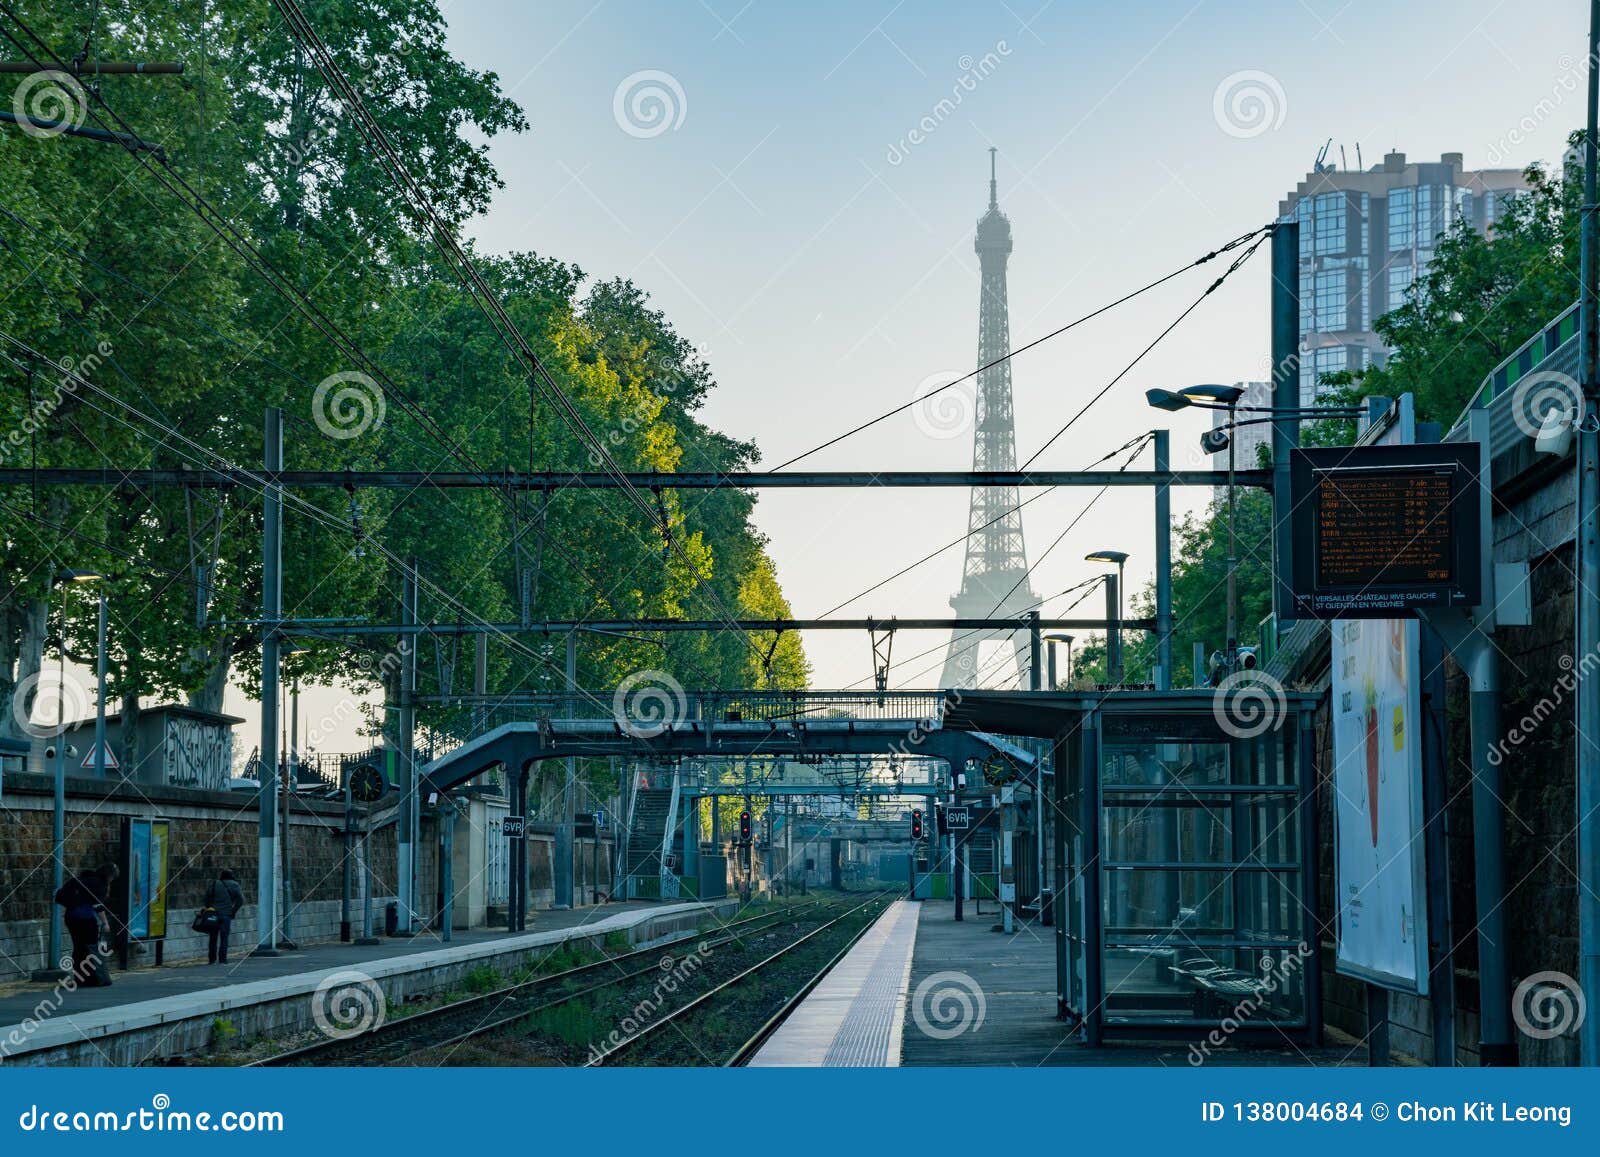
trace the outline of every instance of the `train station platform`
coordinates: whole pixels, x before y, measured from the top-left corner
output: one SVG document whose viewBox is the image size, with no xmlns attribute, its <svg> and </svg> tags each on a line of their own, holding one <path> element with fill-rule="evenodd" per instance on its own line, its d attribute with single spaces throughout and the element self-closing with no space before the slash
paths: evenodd
<svg viewBox="0 0 1600 1157">
<path fill-rule="evenodd" d="M 954 904 L 947 901 L 898 902 L 891 906 L 782 1024 L 749 1062 L 751 1066 L 1134 1066 L 1189 1067 L 1195 1065 L 1333 1066 L 1365 1064 L 1367 1051 L 1357 1043 L 1310 1049 L 1285 1039 L 1281 1047 L 1207 1045 L 1204 1031 L 1196 1029 L 1193 1040 L 1130 1043 L 1112 1042 L 1088 1049 L 1073 1027 L 1056 1018 L 1054 931 L 1033 921 L 1017 921 L 1010 935 L 999 930 L 999 912 L 992 903 L 966 903 L 963 922 L 954 921 Z"/>
<path fill-rule="evenodd" d="M 534 931 L 511 934 L 496 930 L 456 931 L 449 943 L 432 933 L 365 946 L 335 942 L 313 945 L 269 957 L 251 956 L 249 946 L 235 946 L 228 966 L 189 964 L 113 972 L 114 984 L 106 988 L 79 988 L 22 982 L 0 986 L 0 1064 L 123 1066 L 156 1063 L 206 1050 L 223 1022 L 230 1037 L 239 1041 L 313 1028 L 313 997 L 330 977 L 363 980 L 381 991 L 385 1008 L 451 989 L 472 971 L 486 967 L 502 973 L 514 972 L 564 944 L 576 941 L 599 943 L 618 933 L 635 945 L 692 934 L 706 921 L 735 911 L 737 901 L 713 903 L 632 902 L 533 914 Z"/>
<path fill-rule="evenodd" d="M 907 981 L 910 974 L 920 906 L 913 902 L 894 901 L 750 1060 L 749 1067 L 885 1067 L 899 1064 Z"/>
<path fill-rule="evenodd" d="M 900 1063 L 907 1066 L 1116 1066 L 1187 1067 L 1201 1065 L 1330 1066 L 1366 1064 L 1365 1047 L 1344 1045 L 1309 1048 L 1284 1040 L 1281 1046 L 1234 1047 L 1226 1041 L 1208 1048 L 1204 1029 L 1172 1041 L 1108 1042 L 1097 1048 L 1086 1047 L 1072 1027 L 1056 1018 L 1054 929 L 1029 921 L 1018 921 L 1009 936 L 998 931 L 998 913 L 990 902 L 977 914 L 969 901 L 963 922 L 956 923 L 951 902 L 932 901 L 922 903 L 913 960 Z"/>
</svg>

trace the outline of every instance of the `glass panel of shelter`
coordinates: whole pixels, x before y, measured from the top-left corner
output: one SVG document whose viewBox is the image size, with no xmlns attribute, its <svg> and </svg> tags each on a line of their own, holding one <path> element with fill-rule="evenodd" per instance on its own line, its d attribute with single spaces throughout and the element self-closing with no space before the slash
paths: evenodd
<svg viewBox="0 0 1600 1157">
<path fill-rule="evenodd" d="M 1158 721 L 1142 719 L 1124 726 L 1108 712 L 1100 754 L 1101 937 L 1104 1021 L 1108 1025 L 1213 1025 L 1247 1007 L 1253 1026 L 1304 1024 L 1302 884 L 1301 790 L 1295 771 L 1292 722 L 1247 739 L 1187 723 L 1162 736 Z"/>
</svg>

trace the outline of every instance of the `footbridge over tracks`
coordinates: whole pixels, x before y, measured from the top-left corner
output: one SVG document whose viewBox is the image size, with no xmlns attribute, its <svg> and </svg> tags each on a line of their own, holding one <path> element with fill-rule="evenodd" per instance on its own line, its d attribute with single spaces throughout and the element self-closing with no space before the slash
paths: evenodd
<svg viewBox="0 0 1600 1157">
<path fill-rule="evenodd" d="M 762 757 L 802 759 L 833 756 L 878 756 L 896 759 L 938 761 L 959 770 L 971 762 L 1007 761 L 1022 779 L 1032 779 L 1035 761 L 1030 752 L 993 734 L 945 727 L 945 714 L 959 692 L 681 692 L 633 701 L 619 691 L 616 695 L 588 693 L 492 698 L 492 708 L 478 713 L 478 733 L 420 768 L 423 790 L 448 792 L 499 766 L 524 779 L 535 764 L 549 759 L 617 756 L 656 763 Z M 749 794 L 932 795 L 939 789 L 934 777 L 838 787 L 817 781 L 769 781 L 747 785 Z M 456 702 L 471 706 L 473 697 L 457 697 Z"/>
<path fill-rule="evenodd" d="M 670 685 L 635 694 L 625 685 L 617 691 L 458 700 L 476 724 L 476 734 L 419 768 L 417 789 L 446 796 L 496 769 L 505 769 L 513 829 L 524 831 L 530 780 L 539 763 L 554 759 L 617 757 L 663 771 L 631 784 L 626 797 L 622 878 L 655 877 L 664 896 L 680 886 L 675 867 L 691 872 L 699 841 L 685 819 L 701 797 L 738 793 L 750 796 L 934 797 L 967 768 L 1005 766 L 1016 781 L 1032 780 L 1036 761 L 1030 752 L 997 736 L 943 725 L 950 697 L 940 692 L 686 692 Z M 868 776 L 775 775 L 731 781 L 719 768 L 740 760 L 819 762 L 843 758 L 882 761 L 883 766 Z M 523 845 L 511 845 L 513 888 L 524 876 Z"/>
</svg>

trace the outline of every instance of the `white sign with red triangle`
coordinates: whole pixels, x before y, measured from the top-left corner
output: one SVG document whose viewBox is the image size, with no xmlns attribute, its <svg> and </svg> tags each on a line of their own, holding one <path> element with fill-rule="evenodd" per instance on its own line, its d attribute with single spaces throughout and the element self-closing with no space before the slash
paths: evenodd
<svg viewBox="0 0 1600 1157">
<path fill-rule="evenodd" d="M 119 764 L 109 742 L 104 744 L 104 767 L 109 770 L 118 768 Z M 91 743 L 90 748 L 81 765 L 85 769 L 94 769 L 96 765 L 95 750 L 95 745 Z"/>
</svg>

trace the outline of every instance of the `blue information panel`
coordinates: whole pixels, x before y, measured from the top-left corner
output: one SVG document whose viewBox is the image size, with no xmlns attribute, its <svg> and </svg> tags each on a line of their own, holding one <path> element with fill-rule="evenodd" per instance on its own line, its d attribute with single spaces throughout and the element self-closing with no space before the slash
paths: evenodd
<svg viewBox="0 0 1600 1157">
<path fill-rule="evenodd" d="M 1318 1154 L 1592 1152 L 1600 1137 L 1593 1070 L 1244 1068 L 1210 1065 L 1198 1068 L 968 1069 L 960 1079 L 961 1098 L 950 1099 L 947 1073 L 912 1069 L 563 1071 L 544 1069 L 225 1070 L 221 1069 L 74 1070 L 0 1069 L 0 1150 L 8 1154 L 285 1152 L 285 1144 L 335 1152 L 357 1145 L 410 1154 L 452 1151 L 515 1131 L 543 1150 L 641 1145 L 694 1103 L 760 1104 L 761 1113 L 727 1123 L 739 1146 L 772 1157 L 905 1152 L 920 1136 L 943 1152 L 988 1152 L 1002 1136 L 1005 1149 L 1108 1154 L 1237 1150 Z M 518 1107 L 508 1119 L 498 1107 Z"/>
</svg>

